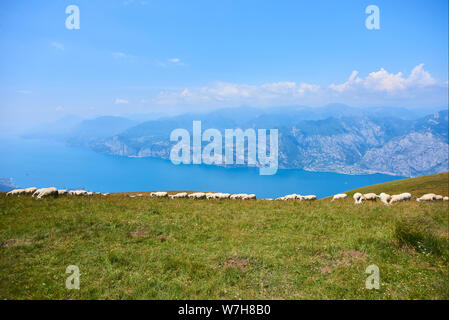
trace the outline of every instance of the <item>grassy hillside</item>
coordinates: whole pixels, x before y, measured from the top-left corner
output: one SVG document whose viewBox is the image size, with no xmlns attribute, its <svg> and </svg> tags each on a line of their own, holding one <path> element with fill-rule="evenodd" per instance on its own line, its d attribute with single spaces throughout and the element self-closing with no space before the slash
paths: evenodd
<svg viewBox="0 0 449 320">
<path fill-rule="evenodd" d="M 433 193 L 446 196 L 449 195 L 449 171 L 448 172 L 442 173 L 425 176 L 414 178 L 398 180 L 380 184 L 373 185 L 357 189 L 347 192 L 351 197 L 356 192 L 366 193 L 371 192 L 378 194 L 382 192 L 393 194 L 398 194 L 403 192 L 407 192 L 411 193 L 413 197 L 419 197 L 426 193 Z"/>
<path fill-rule="evenodd" d="M 6 197 L 0 194 L 0 299 L 214 299 L 449 299 L 448 202 L 420 203 L 413 201 L 388 207 L 378 203 L 366 203 L 354 206 L 351 199 L 336 202 L 322 200 L 311 203 L 301 202 L 208 200 L 135 198 L 119 195 L 107 197 L 65 197 L 36 200 L 29 197 Z M 447 174 L 426 177 L 430 187 L 418 179 L 419 187 L 403 180 L 408 188 L 399 190 L 389 189 L 392 183 L 385 184 L 381 189 L 392 193 L 415 190 L 420 194 L 448 182 Z M 365 289 L 365 269 L 374 263 L 380 270 L 380 290 Z M 81 273 L 80 290 L 68 290 L 65 286 L 67 265 L 77 265 Z M 368 189 L 376 192 L 377 185 Z"/>
</svg>

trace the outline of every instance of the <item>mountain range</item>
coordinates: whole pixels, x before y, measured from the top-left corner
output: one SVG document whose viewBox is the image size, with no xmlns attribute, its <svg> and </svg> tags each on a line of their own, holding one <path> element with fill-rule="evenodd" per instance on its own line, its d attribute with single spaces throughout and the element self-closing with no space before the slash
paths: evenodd
<svg viewBox="0 0 449 320">
<path fill-rule="evenodd" d="M 81 121 L 63 133 L 46 135 L 62 140 L 70 145 L 83 146 L 101 153 L 132 157 L 154 157 L 168 159 L 171 148 L 175 143 L 168 140 L 173 129 L 183 128 L 191 132 L 193 120 L 202 120 L 202 131 L 212 127 L 224 133 L 224 129 L 279 129 L 279 167 L 287 169 L 302 169 L 310 171 L 331 172 L 350 174 L 365 174 L 380 173 L 410 177 L 448 171 L 448 110 L 424 114 L 430 110 L 411 110 L 403 108 L 356 108 L 338 104 L 332 104 L 320 108 L 300 107 L 253 108 L 249 107 L 230 108 L 204 113 L 190 113 L 140 122 L 122 117 L 100 117 L 95 119 Z M 35 132 L 27 136 L 43 136 Z"/>
</svg>

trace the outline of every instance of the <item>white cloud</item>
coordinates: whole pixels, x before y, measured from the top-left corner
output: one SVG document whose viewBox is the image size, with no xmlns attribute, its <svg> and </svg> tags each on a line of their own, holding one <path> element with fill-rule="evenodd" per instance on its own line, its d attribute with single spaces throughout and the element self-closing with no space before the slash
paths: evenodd
<svg viewBox="0 0 449 320">
<path fill-rule="evenodd" d="M 391 73 L 382 68 L 363 76 L 355 69 L 344 83 L 325 86 L 302 82 L 284 81 L 260 84 L 245 84 L 226 82 L 217 82 L 207 86 L 199 87 L 188 87 L 180 89 L 164 90 L 151 99 L 146 99 L 152 103 L 167 106 L 186 106 L 190 108 L 209 108 L 244 105 L 259 106 L 308 105 L 320 105 L 338 102 L 353 105 L 397 105 L 402 106 L 443 105 L 447 104 L 447 82 L 438 81 L 428 72 L 424 70 L 423 63 L 413 68 L 408 76 L 401 72 Z"/>
<path fill-rule="evenodd" d="M 29 90 L 17 90 L 17 93 L 25 95 L 31 94 L 33 92 Z"/>
<path fill-rule="evenodd" d="M 60 43 L 56 42 L 52 42 L 51 45 L 52 46 L 58 49 L 58 50 L 62 50 L 63 52 L 64 48 L 64 45 Z"/>
<path fill-rule="evenodd" d="M 172 65 L 180 66 L 184 66 L 184 62 L 182 62 L 180 58 L 170 58 L 163 62 L 159 61 L 155 64 L 160 67 L 166 67 Z"/>
<path fill-rule="evenodd" d="M 378 71 L 369 73 L 369 75 L 364 78 L 358 77 L 358 71 L 353 71 L 351 75 L 347 81 L 339 85 L 331 84 L 330 88 L 341 93 L 348 90 L 359 90 L 364 89 L 373 92 L 384 92 L 392 94 L 410 89 L 419 87 L 420 88 L 437 85 L 438 81 L 431 76 L 428 72 L 423 69 L 423 63 L 413 68 L 413 69 L 408 77 L 404 77 L 402 72 L 395 73 L 390 73 L 383 68 Z"/>
<path fill-rule="evenodd" d="M 128 104 L 129 102 L 127 100 L 119 98 L 116 98 L 114 103 L 117 104 Z"/>
<path fill-rule="evenodd" d="M 113 52 L 112 55 L 114 58 L 124 58 L 128 56 L 128 55 L 122 52 Z"/>
</svg>

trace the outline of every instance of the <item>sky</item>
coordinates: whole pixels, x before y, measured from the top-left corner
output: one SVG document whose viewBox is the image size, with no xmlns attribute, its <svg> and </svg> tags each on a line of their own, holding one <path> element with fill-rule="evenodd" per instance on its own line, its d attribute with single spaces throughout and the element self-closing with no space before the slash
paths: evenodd
<svg viewBox="0 0 449 320">
<path fill-rule="evenodd" d="M 370 1 L 230 0 L 213 1 L 131 0 L 1 0 L 0 6 L 0 131 L 29 127 L 69 115 L 89 118 L 100 115 L 120 115 L 154 113 L 174 114 L 195 111 L 205 111 L 226 107 L 248 106 L 259 107 L 300 105 L 321 106 L 330 103 L 344 103 L 352 106 L 437 107 L 448 108 L 448 0 L 415 1 L 409 0 Z M 66 29 L 66 7 L 75 4 L 80 12 L 80 29 Z M 379 7 L 379 29 L 367 29 L 365 20 L 371 15 L 364 12 L 369 4 Z"/>
</svg>

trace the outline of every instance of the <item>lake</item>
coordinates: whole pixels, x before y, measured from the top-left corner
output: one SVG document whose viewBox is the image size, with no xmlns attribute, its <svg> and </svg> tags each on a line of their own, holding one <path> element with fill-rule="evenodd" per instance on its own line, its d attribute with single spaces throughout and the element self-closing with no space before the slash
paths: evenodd
<svg viewBox="0 0 449 320">
<path fill-rule="evenodd" d="M 168 160 L 149 158 L 131 158 L 99 154 L 84 148 L 70 147 L 54 141 L 11 138 L 9 139 L 0 139 L 1 156 L 0 161 L 0 178 L 12 178 L 15 185 L 19 187 L 43 187 L 52 186 L 62 189 L 84 189 L 96 192 L 131 192 L 157 190 L 187 190 L 210 191 L 233 193 L 253 193 L 260 197 L 276 197 L 291 193 L 312 194 L 323 197 L 360 187 L 404 178 L 382 174 L 362 175 L 349 175 L 333 173 L 311 172 L 296 169 L 280 170 L 274 176 L 260 176 L 258 168 L 228 168 L 204 165 L 174 165 Z"/>
</svg>

